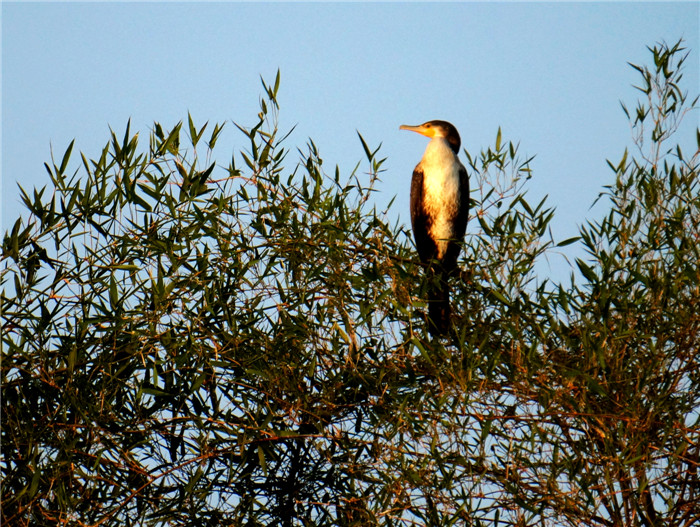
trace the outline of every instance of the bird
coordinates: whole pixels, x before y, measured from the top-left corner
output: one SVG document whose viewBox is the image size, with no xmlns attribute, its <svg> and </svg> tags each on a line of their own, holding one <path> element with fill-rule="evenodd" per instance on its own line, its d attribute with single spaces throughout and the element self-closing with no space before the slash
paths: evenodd
<svg viewBox="0 0 700 527">
<path fill-rule="evenodd" d="M 458 269 L 458 259 L 465 234 L 469 212 L 469 180 L 467 170 L 458 158 L 461 141 L 458 131 L 453 124 L 442 120 L 432 120 L 416 126 L 401 125 L 400 130 L 412 131 L 431 138 L 422 158 L 413 171 L 410 196 L 410 206 L 412 229 L 419 258 L 426 267 L 430 282 L 428 290 L 428 330 L 433 337 L 444 335 L 448 331 L 451 313 L 448 280 Z"/>
</svg>

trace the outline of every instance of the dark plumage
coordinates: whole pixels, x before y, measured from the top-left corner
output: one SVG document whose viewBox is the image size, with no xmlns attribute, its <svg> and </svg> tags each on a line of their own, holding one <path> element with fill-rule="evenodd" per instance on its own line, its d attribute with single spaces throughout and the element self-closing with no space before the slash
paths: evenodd
<svg viewBox="0 0 700 527">
<path fill-rule="evenodd" d="M 460 243 L 465 235 L 469 209 L 469 185 L 467 171 L 458 158 L 461 141 L 456 129 L 450 122 L 435 120 L 416 126 L 401 125 L 400 129 L 413 131 L 432 138 L 421 160 L 413 171 L 410 203 L 412 226 L 418 254 L 423 264 L 429 264 L 428 271 L 431 275 L 431 284 L 428 293 L 428 325 L 430 333 L 435 336 L 445 334 L 449 326 L 450 310 L 448 277 L 456 271 L 458 258 L 461 248 Z"/>
</svg>

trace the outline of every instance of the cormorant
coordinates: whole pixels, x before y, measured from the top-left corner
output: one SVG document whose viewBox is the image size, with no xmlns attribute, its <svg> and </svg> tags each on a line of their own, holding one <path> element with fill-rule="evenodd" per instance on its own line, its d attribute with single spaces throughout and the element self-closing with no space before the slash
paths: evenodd
<svg viewBox="0 0 700 527">
<path fill-rule="evenodd" d="M 418 126 L 401 125 L 399 129 L 413 131 L 431 138 L 423 156 L 413 172 L 411 185 L 410 204 L 412 227 L 418 253 L 421 261 L 428 266 L 428 274 L 432 274 L 428 294 L 428 329 L 432 336 L 444 335 L 449 327 L 450 309 L 448 277 L 457 271 L 457 262 L 466 229 L 469 209 L 469 185 L 467 172 L 458 157 L 461 141 L 458 131 L 450 122 L 433 120 Z"/>
</svg>

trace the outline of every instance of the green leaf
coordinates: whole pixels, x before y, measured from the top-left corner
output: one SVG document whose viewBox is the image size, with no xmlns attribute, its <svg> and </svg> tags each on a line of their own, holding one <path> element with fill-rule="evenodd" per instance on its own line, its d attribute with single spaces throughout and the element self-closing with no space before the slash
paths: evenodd
<svg viewBox="0 0 700 527">
<path fill-rule="evenodd" d="M 577 265 L 581 271 L 584 277 L 591 283 L 598 283 L 598 277 L 591 267 L 590 267 L 582 260 L 577 258 L 575 261 Z"/>
<path fill-rule="evenodd" d="M 496 289 L 492 289 L 488 292 L 499 301 L 506 305 L 510 305 L 511 303 L 506 297 L 505 295 Z"/>
<path fill-rule="evenodd" d="M 198 140 L 198 136 L 195 125 L 194 124 L 190 113 L 189 110 L 187 115 L 188 119 L 188 124 L 190 136 L 193 145 L 195 148 Z"/>
<path fill-rule="evenodd" d="M 110 274 L 110 286 L 109 291 L 110 297 L 110 301 L 112 308 L 118 307 L 119 301 L 119 295 L 116 280 L 114 273 Z"/>
<path fill-rule="evenodd" d="M 556 244 L 556 247 L 563 247 L 569 245 L 578 241 L 581 240 L 581 236 L 576 236 L 574 237 L 568 238 Z"/>
<path fill-rule="evenodd" d="M 267 465 L 265 457 L 265 453 L 263 447 L 258 445 L 257 449 L 257 453 L 259 462 L 264 474 L 267 475 L 268 472 Z"/>
<path fill-rule="evenodd" d="M 273 90 L 273 99 L 277 100 L 276 99 L 277 95 L 280 84 L 280 69 L 278 68 L 275 79 L 275 82 Z"/>
<path fill-rule="evenodd" d="M 172 397 L 172 394 L 164 390 L 151 386 L 144 386 L 140 389 L 142 393 L 156 397 Z"/>
<path fill-rule="evenodd" d="M 223 125 L 216 124 L 209 140 L 208 145 L 209 149 L 214 149 L 217 141 L 220 134 L 223 129 Z"/>
<path fill-rule="evenodd" d="M 371 162 L 373 158 L 373 154 L 364 139 L 359 132 L 360 131 L 356 131 L 366 155 L 367 159 Z"/>
<path fill-rule="evenodd" d="M 433 361 L 428 351 L 423 345 L 419 339 L 413 339 L 413 343 L 418 349 L 421 355 L 429 364 L 433 365 Z"/>
<path fill-rule="evenodd" d="M 489 416 L 483 421 L 482 421 L 480 437 L 480 441 L 483 442 L 487 439 L 491 431 L 493 424 L 493 420 L 491 416 Z"/>
<path fill-rule="evenodd" d="M 73 139 L 66 150 L 62 159 L 59 171 L 60 174 L 64 174 L 68 164 L 72 150 L 74 145 L 75 139 Z"/>
<path fill-rule="evenodd" d="M 179 150 L 179 135 L 182 124 L 180 121 L 173 129 L 169 134 L 167 138 L 162 142 L 157 151 L 158 155 L 163 155 L 167 152 L 169 152 L 173 155 L 177 155 Z"/>
</svg>

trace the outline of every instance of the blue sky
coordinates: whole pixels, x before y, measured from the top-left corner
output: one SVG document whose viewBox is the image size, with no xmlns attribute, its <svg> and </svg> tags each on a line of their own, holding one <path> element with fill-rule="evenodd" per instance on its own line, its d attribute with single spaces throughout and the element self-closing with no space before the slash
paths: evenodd
<svg viewBox="0 0 700 527">
<path fill-rule="evenodd" d="M 196 123 L 234 121 L 244 125 L 255 123 L 261 89 L 260 76 L 272 81 L 278 68 L 281 72 L 280 119 L 283 130 L 298 125 L 287 145 L 303 147 L 309 136 L 317 145 L 329 174 L 337 164 L 346 175 L 364 156 L 356 129 L 387 158 L 380 188 L 380 204 L 397 195 L 394 213 L 408 224 L 408 191 L 411 173 L 425 147 L 425 138 L 397 130 L 400 124 L 417 124 L 430 119 L 447 119 L 458 127 L 465 147 L 474 154 L 493 143 L 499 125 L 505 139 L 520 143 L 522 155 L 535 155 L 529 190 L 533 202 L 547 194 L 557 210 L 552 230 L 558 240 L 577 234 L 577 225 L 596 216 L 589 206 L 612 176 L 605 159 L 618 160 L 631 142 L 629 128 L 618 101 L 634 106 L 636 74 L 626 62 L 650 63 L 646 46 L 662 40 L 672 43 L 682 36 L 692 51 L 684 85 L 694 96 L 699 90 L 699 3 L 285 3 L 2 3 L 2 229 L 8 229 L 21 212 L 16 181 L 29 188 L 49 183 L 42 164 L 49 159 L 51 144 L 58 158 L 74 137 L 77 149 L 95 158 L 109 138 L 109 127 L 122 134 L 128 118 L 145 139 L 155 120 L 169 128 L 191 113 Z M 226 166 L 232 153 L 247 146 L 230 122 L 217 147 L 217 161 Z M 699 112 L 690 115 L 679 139 L 692 146 Z"/>
</svg>

